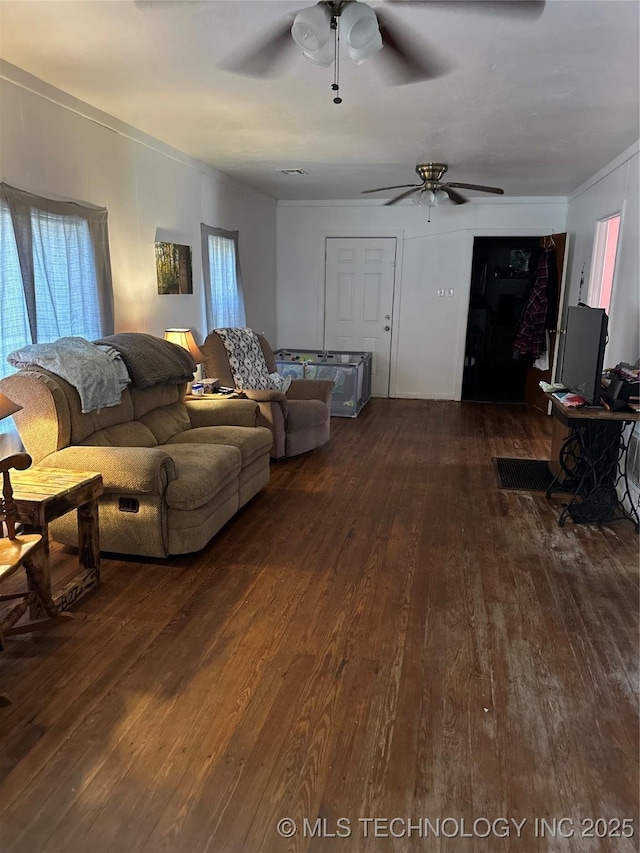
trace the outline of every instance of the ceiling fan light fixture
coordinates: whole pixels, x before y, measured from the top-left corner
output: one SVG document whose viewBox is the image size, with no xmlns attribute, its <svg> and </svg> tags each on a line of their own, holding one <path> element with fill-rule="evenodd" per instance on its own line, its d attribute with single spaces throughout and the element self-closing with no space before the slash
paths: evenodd
<svg viewBox="0 0 640 853">
<path fill-rule="evenodd" d="M 314 6 L 301 9 L 295 17 L 291 30 L 291 34 L 294 41 L 309 58 L 330 42 L 331 28 L 330 30 L 331 16 L 326 4 L 319 3 Z"/>
<path fill-rule="evenodd" d="M 332 40 L 328 40 L 327 43 L 317 50 L 313 51 L 307 49 L 303 50 L 303 54 L 306 59 L 317 65 L 328 67 L 335 61 L 335 46 Z"/>
<path fill-rule="evenodd" d="M 379 30 L 378 19 L 373 9 L 363 2 L 353 0 L 345 5 L 341 13 L 340 22 L 342 36 L 346 40 L 348 52 L 351 58 L 358 63 L 362 62 L 382 47 L 382 38 Z"/>
<path fill-rule="evenodd" d="M 413 196 L 413 202 L 419 206 L 432 208 L 449 201 L 449 197 L 445 190 L 439 189 L 435 190 L 423 189 Z"/>
<path fill-rule="evenodd" d="M 413 198 L 414 203 L 422 207 L 432 207 L 437 206 L 441 201 L 437 198 L 437 194 L 428 189 L 423 189 L 414 195 Z"/>
<path fill-rule="evenodd" d="M 347 47 L 347 51 L 350 58 L 358 65 L 362 64 L 366 60 L 383 47 L 382 37 L 379 31 L 377 33 L 371 41 L 366 47 L 357 49 L 350 46 Z"/>
</svg>

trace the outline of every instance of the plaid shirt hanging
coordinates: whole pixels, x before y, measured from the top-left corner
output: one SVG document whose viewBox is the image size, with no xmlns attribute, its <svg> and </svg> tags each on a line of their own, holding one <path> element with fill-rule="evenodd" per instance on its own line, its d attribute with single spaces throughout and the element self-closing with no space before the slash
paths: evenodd
<svg viewBox="0 0 640 853">
<path fill-rule="evenodd" d="M 519 329 L 514 342 L 514 357 L 531 356 L 534 360 L 540 357 L 546 350 L 546 321 L 549 302 L 549 291 L 550 265 L 555 262 L 555 251 L 551 247 L 541 253 L 537 264 L 534 282 L 530 295 L 522 315 Z"/>
</svg>

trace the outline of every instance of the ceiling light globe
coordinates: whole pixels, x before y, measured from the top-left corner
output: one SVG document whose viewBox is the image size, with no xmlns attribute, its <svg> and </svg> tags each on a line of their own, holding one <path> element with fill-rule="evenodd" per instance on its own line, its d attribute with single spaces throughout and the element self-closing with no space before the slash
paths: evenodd
<svg viewBox="0 0 640 853">
<path fill-rule="evenodd" d="M 422 207 L 430 207 L 437 206 L 436 195 L 433 191 L 424 189 L 414 195 L 413 198 L 414 203 Z"/>
<path fill-rule="evenodd" d="M 366 47 L 359 49 L 354 48 L 348 45 L 347 50 L 348 54 L 353 61 L 358 65 L 362 64 L 367 59 L 382 48 L 383 44 L 381 35 L 378 31 L 370 42 Z"/>
<path fill-rule="evenodd" d="M 330 40 L 326 44 L 317 50 L 313 51 L 306 49 L 303 50 L 303 56 L 308 60 L 317 65 L 327 67 L 332 64 L 335 58 L 335 46 Z"/>
<path fill-rule="evenodd" d="M 307 51 L 312 53 L 319 50 L 329 42 L 331 31 L 330 27 L 331 17 L 329 10 L 324 4 L 320 3 L 315 6 L 304 8 L 296 15 L 291 31 L 292 37 L 296 44 L 306 53 Z"/>
<path fill-rule="evenodd" d="M 365 50 L 376 43 L 380 36 L 377 17 L 373 9 L 364 3 L 354 0 L 346 4 L 341 13 L 340 26 L 341 34 L 346 40 L 349 47 L 356 51 Z"/>
</svg>

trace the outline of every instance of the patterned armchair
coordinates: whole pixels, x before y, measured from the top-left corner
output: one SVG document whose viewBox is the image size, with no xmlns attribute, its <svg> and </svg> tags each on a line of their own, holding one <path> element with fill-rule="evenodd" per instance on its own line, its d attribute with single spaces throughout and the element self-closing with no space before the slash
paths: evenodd
<svg viewBox="0 0 640 853">
<path fill-rule="evenodd" d="M 259 411 L 258 424 L 269 428 L 273 436 L 271 458 L 278 459 L 303 453 L 326 443 L 330 436 L 330 413 L 333 382 L 325 380 L 294 379 L 286 390 L 279 390 L 282 380 L 278 378 L 272 350 L 265 337 L 245 328 L 239 329 L 217 329 L 210 332 L 201 348 L 204 358 L 206 376 L 219 379 L 221 385 L 244 391 L 248 398 L 258 403 Z"/>
</svg>

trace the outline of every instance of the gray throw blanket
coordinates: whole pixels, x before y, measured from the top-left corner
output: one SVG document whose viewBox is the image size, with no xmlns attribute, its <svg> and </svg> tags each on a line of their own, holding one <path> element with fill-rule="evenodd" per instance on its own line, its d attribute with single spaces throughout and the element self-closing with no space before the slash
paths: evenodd
<svg viewBox="0 0 640 853">
<path fill-rule="evenodd" d="M 8 362 L 19 369 L 35 365 L 45 369 L 64 379 L 78 391 L 83 413 L 117 405 L 121 402 L 122 391 L 129 384 L 130 380 L 126 367 L 118 352 L 110 346 L 97 346 L 80 337 L 64 337 L 53 342 L 26 346 L 9 354 L 7 358 Z"/>
<path fill-rule="evenodd" d="M 129 373 L 133 385 L 141 389 L 167 382 L 191 381 L 197 365 L 190 353 L 181 347 L 166 340 L 142 333 L 117 333 L 94 342 L 112 347 L 120 353 Z"/>
</svg>

